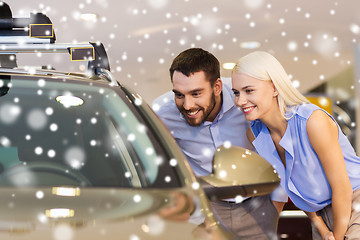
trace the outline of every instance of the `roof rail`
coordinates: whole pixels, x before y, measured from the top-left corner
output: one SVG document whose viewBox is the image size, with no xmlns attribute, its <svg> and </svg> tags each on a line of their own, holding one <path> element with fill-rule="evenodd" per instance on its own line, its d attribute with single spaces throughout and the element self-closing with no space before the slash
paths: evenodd
<svg viewBox="0 0 360 240">
<path fill-rule="evenodd" d="M 13 68 L 17 67 L 16 58 L 16 54 L 21 53 L 27 53 L 31 52 L 35 53 L 57 53 L 66 52 L 70 54 L 72 61 L 88 61 L 88 71 L 93 74 L 96 74 L 96 68 L 102 68 L 110 71 L 110 67 L 107 55 L 104 47 L 102 43 L 95 43 L 91 42 L 87 43 L 67 44 L 55 44 L 55 35 L 52 22 L 47 16 L 41 13 L 31 13 L 29 18 L 12 18 L 12 13 L 10 8 L 5 2 L 0 2 L 0 67 Z"/>
<path fill-rule="evenodd" d="M 13 18 L 11 10 L 9 6 L 4 2 L 0 2 L 0 35 L 1 33 L 0 43 L 15 44 L 20 42 L 23 43 L 54 43 L 56 39 L 54 31 L 52 22 L 45 14 L 41 13 L 30 13 L 30 18 Z"/>
<path fill-rule="evenodd" d="M 12 66 L 11 62 L 15 62 L 16 66 L 16 58 L 11 57 L 19 53 L 67 53 L 71 55 L 71 61 L 88 61 L 88 71 L 95 73 L 95 68 L 101 68 L 106 69 L 110 71 L 110 67 L 106 51 L 102 43 L 98 42 L 96 43 L 91 42 L 87 43 L 82 43 L 68 44 L 64 43 L 44 44 L 0 44 L 0 66 L 5 67 Z M 8 56 L 3 58 L 2 55 Z"/>
</svg>

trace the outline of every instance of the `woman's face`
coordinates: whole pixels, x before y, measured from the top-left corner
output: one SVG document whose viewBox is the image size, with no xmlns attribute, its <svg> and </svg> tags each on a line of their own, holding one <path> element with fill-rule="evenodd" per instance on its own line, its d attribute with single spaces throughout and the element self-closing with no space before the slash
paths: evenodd
<svg viewBox="0 0 360 240">
<path fill-rule="evenodd" d="M 235 96 L 235 103 L 243 112 L 247 120 L 250 121 L 258 119 L 262 120 L 272 116 L 274 114 L 279 113 L 279 109 L 277 101 L 277 97 L 278 93 L 271 81 L 266 81 L 257 79 L 242 73 L 232 72 L 232 82 L 233 92 Z"/>
</svg>

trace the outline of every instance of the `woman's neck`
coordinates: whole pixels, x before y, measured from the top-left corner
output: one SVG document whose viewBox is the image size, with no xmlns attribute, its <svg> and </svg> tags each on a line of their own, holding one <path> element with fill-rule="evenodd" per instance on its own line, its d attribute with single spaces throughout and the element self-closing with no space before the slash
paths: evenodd
<svg viewBox="0 0 360 240">
<path fill-rule="evenodd" d="M 267 127 L 269 130 L 270 134 L 274 134 L 279 136 L 282 137 L 285 133 L 287 126 L 287 120 L 281 115 L 280 111 L 275 111 L 277 112 L 273 113 L 266 118 L 262 119 L 260 119 Z"/>
</svg>

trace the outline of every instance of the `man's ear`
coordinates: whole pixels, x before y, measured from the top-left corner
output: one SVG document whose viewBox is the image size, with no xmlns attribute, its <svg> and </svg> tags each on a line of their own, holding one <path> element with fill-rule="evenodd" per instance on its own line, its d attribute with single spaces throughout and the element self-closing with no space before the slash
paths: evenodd
<svg viewBox="0 0 360 240">
<path fill-rule="evenodd" d="M 213 87 L 214 95 L 217 96 L 221 94 L 222 90 L 222 81 L 219 77 L 215 82 Z"/>
</svg>

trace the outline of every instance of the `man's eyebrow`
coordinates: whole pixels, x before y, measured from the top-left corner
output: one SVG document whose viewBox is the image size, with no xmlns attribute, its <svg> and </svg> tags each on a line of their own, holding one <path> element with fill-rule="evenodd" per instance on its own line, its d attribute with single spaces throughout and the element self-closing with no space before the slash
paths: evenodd
<svg viewBox="0 0 360 240">
<path fill-rule="evenodd" d="M 192 90 L 188 93 L 193 93 L 200 92 L 204 90 L 204 88 L 199 88 L 197 89 Z M 176 94 L 184 94 L 174 89 L 172 91 Z"/>
<path fill-rule="evenodd" d="M 192 93 L 199 92 L 204 90 L 204 88 L 197 88 L 199 89 L 195 89 L 189 92 Z"/>
</svg>

